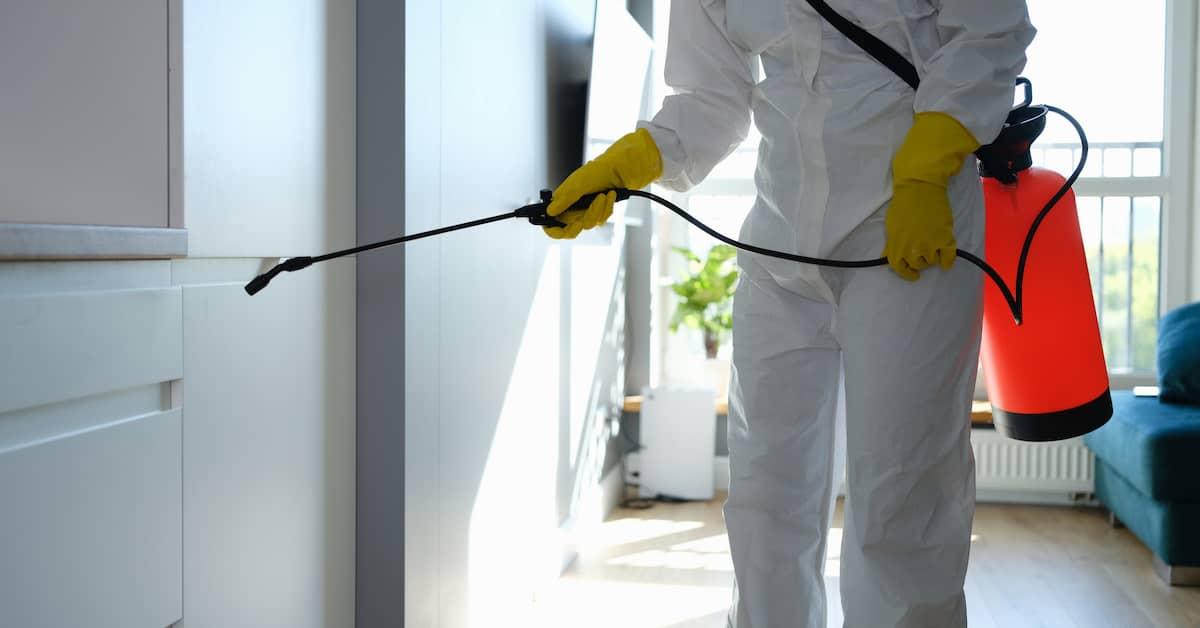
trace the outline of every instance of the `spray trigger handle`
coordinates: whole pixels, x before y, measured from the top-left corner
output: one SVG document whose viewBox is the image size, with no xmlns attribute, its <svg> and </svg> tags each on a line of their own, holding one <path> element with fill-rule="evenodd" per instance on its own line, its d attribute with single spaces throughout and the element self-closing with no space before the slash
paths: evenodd
<svg viewBox="0 0 1200 628">
<path fill-rule="evenodd" d="M 555 217 L 548 215 L 546 211 L 552 199 L 553 193 L 548 189 L 542 189 L 540 193 L 540 201 L 515 210 L 515 217 L 528 219 L 531 224 L 546 227 L 563 227 L 567 225 Z M 631 196 L 629 190 L 621 188 L 584 195 L 565 211 L 584 211 L 588 209 L 597 196 L 608 193 L 609 191 L 616 192 L 616 201 L 620 202 L 626 200 Z"/>
</svg>

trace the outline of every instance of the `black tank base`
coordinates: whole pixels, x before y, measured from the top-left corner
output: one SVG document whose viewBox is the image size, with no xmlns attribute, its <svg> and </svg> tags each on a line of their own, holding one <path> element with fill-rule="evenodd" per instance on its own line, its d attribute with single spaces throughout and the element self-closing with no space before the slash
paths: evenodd
<svg viewBox="0 0 1200 628">
<path fill-rule="evenodd" d="M 1064 440 L 1084 435 L 1102 426 L 1111 418 L 1113 411 L 1110 390 L 1106 388 L 1102 394 L 1093 400 L 1079 406 L 1065 410 L 1042 413 L 1022 413 L 1012 412 L 993 406 L 993 422 L 997 430 L 1005 436 L 1022 441 L 1042 442 Z"/>
</svg>

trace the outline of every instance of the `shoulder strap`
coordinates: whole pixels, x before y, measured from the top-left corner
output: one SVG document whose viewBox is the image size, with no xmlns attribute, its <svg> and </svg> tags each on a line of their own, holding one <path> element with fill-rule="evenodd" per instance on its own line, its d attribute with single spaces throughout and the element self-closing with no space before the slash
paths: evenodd
<svg viewBox="0 0 1200 628">
<path fill-rule="evenodd" d="M 847 19 L 832 8 L 823 0 L 807 0 L 808 4 L 833 26 L 870 55 L 897 75 L 915 90 L 920 83 L 916 68 L 900 53 L 883 41 Z"/>
</svg>

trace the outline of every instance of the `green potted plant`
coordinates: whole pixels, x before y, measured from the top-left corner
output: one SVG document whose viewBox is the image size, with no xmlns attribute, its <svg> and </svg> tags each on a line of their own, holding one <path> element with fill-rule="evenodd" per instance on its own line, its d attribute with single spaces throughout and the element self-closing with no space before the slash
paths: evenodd
<svg viewBox="0 0 1200 628">
<path fill-rule="evenodd" d="M 700 331 L 703 338 L 709 381 L 719 397 L 726 396 L 728 388 L 729 370 L 728 360 L 719 359 L 718 355 L 721 344 L 729 338 L 732 330 L 732 301 L 739 273 L 735 264 L 736 249 L 724 244 L 712 247 L 704 260 L 686 247 L 672 247 L 688 261 L 688 272 L 671 286 L 679 300 L 670 323 L 671 332 L 676 332 L 681 325 Z"/>
</svg>

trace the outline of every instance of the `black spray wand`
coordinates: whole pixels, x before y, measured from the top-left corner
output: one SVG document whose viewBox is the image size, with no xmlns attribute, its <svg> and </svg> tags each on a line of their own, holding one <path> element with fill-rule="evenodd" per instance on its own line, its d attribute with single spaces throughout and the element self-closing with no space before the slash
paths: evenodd
<svg viewBox="0 0 1200 628">
<path fill-rule="evenodd" d="M 417 240 L 514 218 L 527 218 L 531 224 L 541 226 L 562 227 L 567 225 L 547 215 L 546 209 L 551 199 L 551 190 L 541 190 L 541 201 L 524 206 L 513 211 L 460 224 L 390 239 L 337 251 L 314 257 L 306 256 L 289 258 L 248 282 L 243 289 L 250 295 L 255 295 L 263 289 L 278 275 L 283 272 L 294 272 L 308 267 L 314 264 L 379 248 L 402 244 Z M 586 195 L 566 211 L 577 211 L 587 209 L 598 194 Z M 617 201 L 626 200 L 631 195 L 625 190 L 617 190 Z"/>
</svg>

